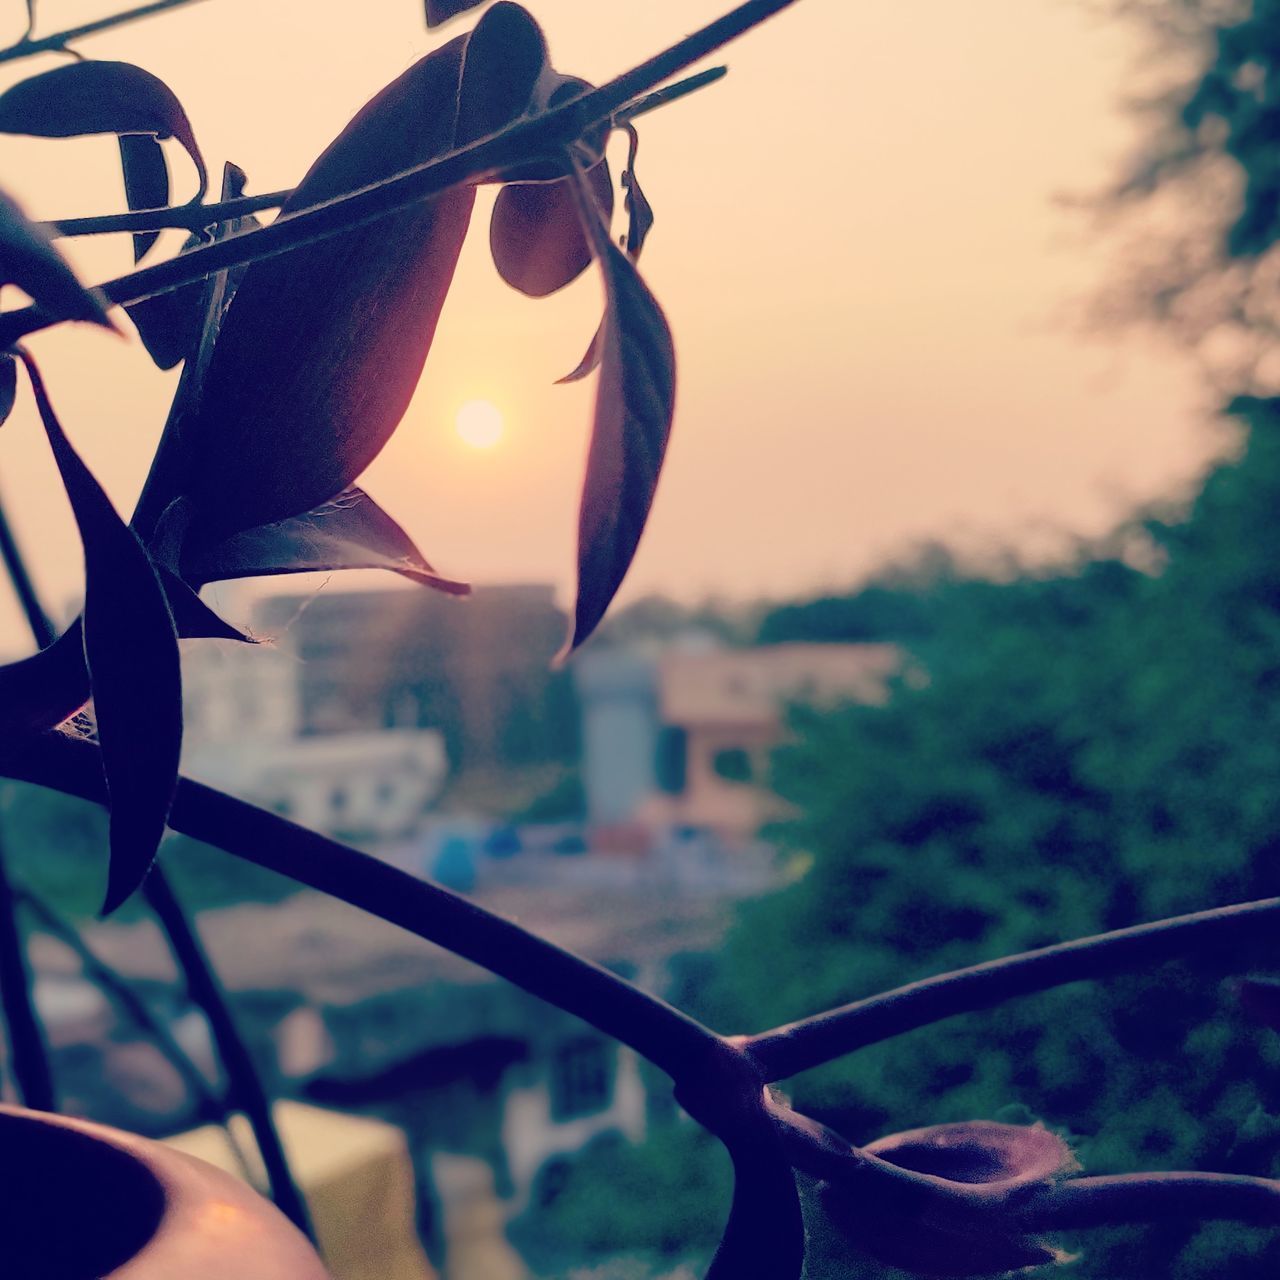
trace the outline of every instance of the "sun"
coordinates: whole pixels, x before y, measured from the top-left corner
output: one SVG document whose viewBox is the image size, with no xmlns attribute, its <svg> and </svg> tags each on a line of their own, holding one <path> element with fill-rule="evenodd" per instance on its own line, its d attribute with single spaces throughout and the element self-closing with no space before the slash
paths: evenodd
<svg viewBox="0 0 1280 1280">
<path fill-rule="evenodd" d="M 489 449 L 498 444 L 504 434 L 504 421 L 500 410 L 492 402 L 485 400 L 473 400 L 465 403 L 458 409 L 455 419 L 455 429 L 462 442 L 476 449 Z"/>
</svg>

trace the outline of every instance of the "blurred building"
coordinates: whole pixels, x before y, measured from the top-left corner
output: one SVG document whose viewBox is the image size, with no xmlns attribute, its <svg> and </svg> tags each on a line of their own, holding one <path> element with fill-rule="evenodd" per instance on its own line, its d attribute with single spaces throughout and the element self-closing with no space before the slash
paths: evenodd
<svg viewBox="0 0 1280 1280">
<path fill-rule="evenodd" d="M 448 772 L 443 736 L 439 731 L 414 727 L 336 732 L 325 736 L 304 736 L 302 665 L 295 656 L 268 643 L 203 640 L 183 647 L 184 771 L 196 779 L 273 810 L 314 830 L 364 841 L 401 838 L 414 831 L 443 786 Z M 264 630 L 255 614 L 250 615 L 256 633 Z"/>
<path fill-rule="evenodd" d="M 505 768 L 571 759 L 576 749 L 577 717 L 570 677 L 551 669 L 551 660 L 563 642 L 567 622 L 548 584 L 479 587 L 469 598 L 459 599 L 421 588 L 351 591 L 322 590 L 307 596 L 276 596 L 264 601 L 259 615 L 262 629 L 298 664 L 299 733 L 310 735 L 402 729 L 434 729 L 442 734 L 451 770 Z"/>
<path fill-rule="evenodd" d="M 490 1280 L 497 1275 L 524 1276 L 523 1265 L 504 1240 L 507 1221 L 552 1197 L 570 1159 L 591 1142 L 642 1138 L 651 1122 L 673 1117 L 670 1081 L 603 1034 L 450 953 L 320 894 L 301 893 L 273 906 L 247 904 L 200 913 L 199 930 L 273 1091 L 393 1123 L 405 1134 L 418 1188 L 418 1226 L 432 1262 L 447 1280 Z M 680 957 L 716 949 L 728 924 L 728 902 L 650 893 L 506 886 L 478 893 L 484 905 L 652 990 L 664 990 Z M 72 1106 L 105 1122 L 152 1134 L 190 1128 L 191 1093 L 153 1045 L 115 1017 L 105 1027 L 103 1003 L 76 999 L 55 1046 L 55 1062 Z M 159 928 L 150 920 L 135 924 L 97 923 L 84 930 L 85 942 L 173 1027 L 182 1022 L 182 983 Z M 32 938 L 32 960 L 43 981 L 68 985 L 77 979 L 78 961 L 62 944 L 38 931 Z M 197 1066 L 213 1080 L 217 1074 L 208 1041 L 190 1045 Z"/>
<path fill-rule="evenodd" d="M 589 821 L 607 826 L 633 822 L 701 829 L 739 838 L 751 836 L 777 808 L 767 786 L 769 752 L 783 739 L 787 710 L 793 704 L 878 703 L 886 697 L 888 682 L 901 665 L 901 651 L 888 644 L 786 644 L 729 650 L 700 643 L 692 646 L 674 645 L 652 654 L 618 648 L 583 654 L 574 668 L 582 711 L 583 767 Z"/>
</svg>

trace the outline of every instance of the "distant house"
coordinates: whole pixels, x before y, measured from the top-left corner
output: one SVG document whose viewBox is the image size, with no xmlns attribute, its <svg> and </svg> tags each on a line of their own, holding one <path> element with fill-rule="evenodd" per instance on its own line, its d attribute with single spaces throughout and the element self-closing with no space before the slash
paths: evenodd
<svg viewBox="0 0 1280 1280">
<path fill-rule="evenodd" d="M 249 645 L 228 641 L 206 641 L 184 652 L 184 770 L 196 779 L 273 810 L 314 830 L 361 840 L 394 839 L 414 831 L 443 786 L 448 771 L 443 738 L 437 730 L 412 728 L 303 737 L 302 692 L 298 659 L 269 645 Z"/>
<path fill-rule="evenodd" d="M 782 739 L 789 704 L 877 703 L 885 698 L 888 681 L 901 666 L 901 651 L 889 644 L 795 644 L 736 649 L 674 645 L 652 656 L 620 649 L 584 655 L 576 675 L 583 720 L 584 777 L 590 820 L 602 824 L 640 822 L 702 829 L 738 838 L 751 836 L 776 807 L 766 785 L 768 754 Z"/>
<path fill-rule="evenodd" d="M 400 729 L 433 729 L 442 733 L 451 771 L 512 767 L 572 759 L 576 748 L 577 722 L 570 676 L 551 670 L 551 659 L 564 640 L 566 621 L 549 584 L 482 586 L 464 601 L 419 587 L 361 591 L 324 590 L 307 596 L 275 596 L 261 602 L 261 626 L 297 667 L 299 732 L 304 736 Z"/>
<path fill-rule="evenodd" d="M 504 1222 L 551 1197 L 567 1161 L 593 1140 L 642 1137 L 652 1117 L 673 1115 L 669 1081 L 644 1067 L 633 1053 L 573 1017 L 522 993 L 458 957 L 319 894 L 303 893 L 273 906 L 246 905 L 201 913 L 199 929 L 267 1075 L 279 1092 L 393 1121 L 407 1136 L 420 1192 L 419 1226 L 433 1262 L 449 1276 L 449 1253 L 480 1227 L 500 1244 Z M 669 894 L 508 888 L 479 895 L 486 906 L 589 958 L 627 973 L 648 989 L 662 989 L 675 956 L 715 950 L 728 923 L 728 903 Z M 183 1088 L 154 1051 L 127 1028 L 105 1029 L 95 1008 L 88 1024 L 94 1069 L 75 1071 L 77 1104 L 88 1114 L 146 1132 L 190 1127 L 190 1112 L 174 1110 Z M 96 924 L 86 930 L 86 941 L 156 1008 L 171 1009 L 181 982 L 158 928 L 150 920 L 136 925 Z M 39 934 L 32 945 L 36 967 L 52 982 L 72 979 L 76 960 L 51 939 Z M 58 1047 L 60 1071 L 78 1045 L 70 1024 Z M 120 1082 L 128 1072 L 129 1109 L 121 1111 Z M 202 1068 L 211 1068 L 207 1043 L 196 1054 Z"/>
</svg>

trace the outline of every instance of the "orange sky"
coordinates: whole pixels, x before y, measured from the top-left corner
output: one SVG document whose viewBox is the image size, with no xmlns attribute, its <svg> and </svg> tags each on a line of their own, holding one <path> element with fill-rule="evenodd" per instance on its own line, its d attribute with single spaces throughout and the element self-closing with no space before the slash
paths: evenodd
<svg viewBox="0 0 1280 1280">
<path fill-rule="evenodd" d="M 1056 195 L 1093 190 L 1112 174 L 1132 135 L 1118 104 L 1134 48 L 1131 33 L 1087 16 L 1078 0 L 855 0 L 804 0 L 728 50 L 729 79 L 643 122 L 640 175 L 659 216 L 642 267 L 672 321 L 681 365 L 672 449 L 649 529 L 624 593 L 775 595 L 846 583 L 922 536 L 1045 548 L 1063 530 L 1098 532 L 1135 503 L 1186 484 L 1213 445 L 1189 362 L 1129 339 L 1085 340 L 1071 314 L 1109 262 L 1084 217 L 1055 205 Z M 399 434 L 365 478 L 368 489 L 414 534 L 439 569 L 478 581 L 540 579 L 572 589 L 576 508 L 593 388 L 550 385 L 577 361 L 599 315 L 599 287 L 590 276 L 549 300 L 529 301 L 502 285 L 488 260 L 486 192 L 422 384 Z M 82 44 L 85 54 L 134 60 L 164 78 L 183 100 L 214 173 L 230 158 L 248 170 L 251 192 L 289 185 L 370 94 L 433 45 L 416 0 L 314 5 L 300 0 L 210 0 Z M 174 379 L 154 370 L 139 343 L 84 330 L 43 335 L 32 342 L 68 431 L 124 510 L 140 485 Z M 730 6 L 726 0 L 604 5 L 597 0 L 529 0 L 561 69 L 600 81 Z M 25 400 L 0 435 L 0 491 L 46 595 L 62 603 L 79 591 L 79 546 L 33 413 Z M 4 184 L 41 218 L 111 211 L 122 203 L 114 139 L 58 141 L 0 138 Z M 451 430 L 455 408 L 473 398 L 497 402 L 509 428 L 499 448 L 468 450 Z M 124 237 L 74 244 L 73 259 L 87 280 L 129 268 Z M 105 4 L 47 3 L 44 31 L 105 12 Z M 0 589 L 0 649 L 21 644 L 20 625 L 7 591 Z M 194 183 L 177 147 L 171 156 L 184 199 Z M 2 67 L 6 84 L 59 59 Z M 22 5 L 4 8 L 15 39 Z"/>
</svg>

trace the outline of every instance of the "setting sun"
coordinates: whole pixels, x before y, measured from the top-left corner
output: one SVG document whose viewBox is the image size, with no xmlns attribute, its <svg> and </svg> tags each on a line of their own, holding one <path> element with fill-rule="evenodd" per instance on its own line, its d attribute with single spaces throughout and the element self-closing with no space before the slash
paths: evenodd
<svg viewBox="0 0 1280 1280">
<path fill-rule="evenodd" d="M 455 430 L 463 442 L 476 449 L 489 449 L 496 445 L 503 435 L 504 424 L 501 412 L 493 403 L 483 400 L 474 400 L 465 403 L 459 408 L 455 420 Z"/>
</svg>

